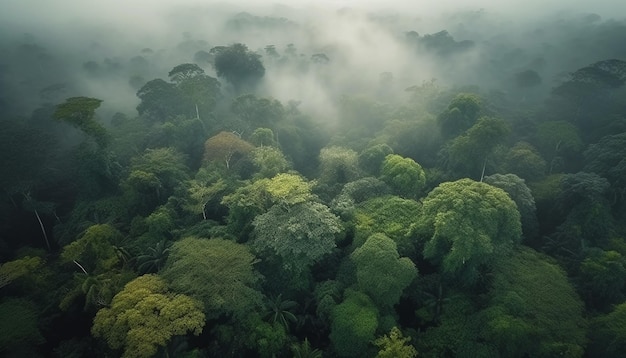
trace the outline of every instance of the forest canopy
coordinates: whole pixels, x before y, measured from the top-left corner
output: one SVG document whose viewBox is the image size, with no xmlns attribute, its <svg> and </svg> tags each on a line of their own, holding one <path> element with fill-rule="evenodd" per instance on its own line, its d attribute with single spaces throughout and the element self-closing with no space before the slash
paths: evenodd
<svg viewBox="0 0 626 358">
<path fill-rule="evenodd" d="M 621 2 L 601 0 L 586 4 L 530 1 L 521 6 L 477 0 L 460 4 L 405 2 L 296 1 L 272 5 L 246 1 L 99 3 L 62 0 L 46 10 L 33 0 L 7 3 L 0 15 L 0 255 L 0 357 L 617 357 L 626 348 L 626 46 L 626 20 Z"/>
</svg>

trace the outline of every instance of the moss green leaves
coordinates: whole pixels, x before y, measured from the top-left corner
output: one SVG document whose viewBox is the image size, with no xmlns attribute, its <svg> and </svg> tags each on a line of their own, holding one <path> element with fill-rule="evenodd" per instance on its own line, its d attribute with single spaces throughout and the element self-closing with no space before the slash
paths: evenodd
<svg viewBox="0 0 626 358">
<path fill-rule="evenodd" d="M 397 251 L 395 242 L 389 238 L 382 234 L 374 234 L 368 238 L 366 242 L 360 247 L 355 250 L 350 256 L 356 267 L 356 273 L 358 285 L 360 291 L 368 294 L 379 308 L 392 308 L 399 300 L 403 290 L 417 277 L 417 270 L 411 259 L 404 257 L 400 257 Z"/>
<path fill-rule="evenodd" d="M 399 155 L 393 154 L 386 156 L 383 162 L 381 172 L 381 178 L 389 185 L 400 195 L 407 198 L 416 198 L 424 187 L 426 180 L 424 171 L 420 165 L 410 158 L 405 158 Z"/>
<path fill-rule="evenodd" d="M 261 294 L 253 288 L 259 280 L 259 276 L 254 270 L 253 265 L 257 260 L 250 252 L 247 246 L 223 239 L 204 239 L 189 237 L 175 242 L 170 248 L 170 253 L 162 275 L 174 291 L 184 293 L 201 301 L 204 305 L 205 313 L 210 317 L 216 317 L 223 313 L 230 313 L 242 315 L 261 303 Z"/>
<path fill-rule="evenodd" d="M 103 337 L 111 348 L 124 350 L 123 357 L 127 358 L 136 357 L 149 357 L 154 355 L 160 346 L 165 346 L 173 336 L 186 334 L 190 332 L 196 335 L 200 334 L 205 323 L 205 317 L 201 307 L 201 303 L 185 295 L 175 294 L 168 291 L 165 281 L 155 275 L 144 275 L 128 283 L 121 292 L 114 297 L 110 307 L 101 309 L 96 315 L 92 329 L 92 334 L 96 337 Z"/>
<path fill-rule="evenodd" d="M 521 235 L 520 215 L 516 205 L 504 191 L 488 184 L 474 181 L 470 179 L 462 179 L 457 181 L 443 183 L 429 193 L 423 203 L 422 216 L 418 223 L 418 231 L 430 238 L 424 247 L 424 257 L 441 264 L 444 272 L 449 274 L 466 276 L 469 282 L 476 278 L 477 270 L 480 265 L 487 264 L 499 253 L 506 252 L 515 244 L 519 242 Z"/>
</svg>

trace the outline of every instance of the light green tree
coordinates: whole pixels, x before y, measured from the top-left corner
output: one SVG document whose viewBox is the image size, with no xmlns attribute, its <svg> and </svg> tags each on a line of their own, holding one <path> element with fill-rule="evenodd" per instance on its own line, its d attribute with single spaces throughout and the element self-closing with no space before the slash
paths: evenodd
<svg viewBox="0 0 626 358">
<path fill-rule="evenodd" d="M 391 186 L 397 194 L 407 198 L 415 198 L 419 196 L 426 182 L 425 172 L 420 165 L 410 158 L 405 158 L 399 155 L 393 154 L 386 156 L 382 164 L 381 175 L 381 179 Z"/>
<path fill-rule="evenodd" d="M 390 310 L 398 302 L 403 291 L 417 276 L 417 270 L 411 259 L 399 255 L 394 241 L 382 234 L 374 234 L 368 238 L 366 242 L 360 247 L 355 250 L 350 256 L 356 267 L 356 274 L 359 290 L 366 293 L 376 304 L 381 311 Z"/>
<path fill-rule="evenodd" d="M 257 260 L 250 252 L 247 246 L 223 239 L 205 239 L 189 237 L 175 242 L 170 248 L 170 252 L 165 266 L 161 272 L 161 276 L 167 281 L 169 286 L 173 291 L 183 293 L 197 299 L 204 304 L 204 310 L 208 317 L 215 318 L 224 313 L 242 316 L 261 305 L 261 294 L 255 288 L 260 278 L 253 267 Z"/>
<path fill-rule="evenodd" d="M 252 162 L 257 170 L 254 176 L 258 178 L 271 178 L 277 175 L 290 169 L 290 165 L 281 150 L 275 147 L 268 146 L 256 147 L 251 151 L 250 155 Z"/>
<path fill-rule="evenodd" d="M 355 248 L 360 246 L 372 235 L 376 233 L 381 233 L 393 240 L 396 244 L 400 255 L 413 257 L 415 253 L 417 240 L 412 230 L 412 227 L 420 216 L 421 208 L 421 204 L 414 200 L 401 198 L 397 196 L 386 195 L 370 199 L 363 202 L 357 206 L 354 216 L 354 236 L 353 245 Z"/>
<path fill-rule="evenodd" d="M 358 154 L 353 150 L 346 148 L 335 146 L 327 147 L 321 149 L 319 157 L 320 167 L 319 181 L 326 184 L 345 183 L 356 180 L 360 174 L 358 162 Z"/>
<path fill-rule="evenodd" d="M 361 357 L 365 355 L 369 345 L 374 339 L 374 335 L 378 326 L 378 313 L 374 304 L 366 294 L 349 289 L 344 292 L 345 300 L 334 308 L 332 314 L 332 322 L 330 338 L 334 348 L 339 355 L 345 357 Z"/>
<path fill-rule="evenodd" d="M 43 260 L 39 257 L 35 257 L 27 256 L 22 258 L 6 262 L 0 264 L 0 288 L 1 288 L 9 284 L 15 280 L 19 278 L 27 275 L 32 272 L 33 272 L 43 265 Z"/>
<path fill-rule="evenodd" d="M 112 349 L 123 349 L 123 357 L 127 358 L 136 357 L 150 357 L 156 354 L 159 347 L 164 347 L 173 336 L 184 335 L 190 332 L 196 335 L 200 334 L 205 323 L 205 316 L 202 311 L 201 303 L 185 295 L 172 293 L 168 291 L 165 281 L 155 275 L 143 275 L 130 282 L 113 298 L 110 307 L 101 309 L 96 315 L 91 331 L 94 336 L 104 338 Z"/>
<path fill-rule="evenodd" d="M 252 246 L 258 251 L 279 258 L 284 269 L 297 273 L 302 273 L 311 265 L 330 253 L 336 246 L 336 239 L 342 228 L 339 218 L 332 214 L 327 206 L 313 201 L 308 201 L 289 205 L 276 204 L 265 213 L 255 217 L 253 224 L 254 228 Z"/>
<path fill-rule="evenodd" d="M 115 228 L 107 224 L 97 224 L 89 227 L 79 239 L 65 246 L 61 254 L 61 262 L 77 265 L 85 274 L 98 274 L 106 272 L 121 264 L 120 258 L 117 253 L 115 246 L 121 242 L 122 238 L 122 234 Z"/>
<path fill-rule="evenodd" d="M 413 358 L 417 356 L 417 352 L 415 348 L 409 344 L 411 338 L 403 336 L 401 331 L 397 327 L 393 327 L 389 334 L 378 338 L 373 342 L 380 349 L 376 356 L 376 358 Z"/>
<path fill-rule="evenodd" d="M 464 281 L 470 283 L 476 280 L 479 266 L 488 264 L 495 257 L 509 251 L 521 239 L 521 228 L 520 215 L 516 205 L 504 191 L 488 184 L 474 181 L 470 179 L 462 179 L 456 181 L 443 183 L 431 191 L 423 201 L 422 214 L 417 223 L 418 232 L 429 238 L 424 247 L 424 257 L 440 264 L 444 273 L 464 277 Z"/>
</svg>

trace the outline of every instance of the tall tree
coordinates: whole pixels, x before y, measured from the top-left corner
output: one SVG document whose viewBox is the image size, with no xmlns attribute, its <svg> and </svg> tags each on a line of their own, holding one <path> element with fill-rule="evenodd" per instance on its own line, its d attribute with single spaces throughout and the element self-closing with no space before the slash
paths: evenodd
<svg viewBox="0 0 626 358">
<path fill-rule="evenodd" d="M 342 230 L 341 223 L 338 217 L 331 213 L 328 207 L 320 203 L 307 201 L 288 206 L 278 204 L 273 206 L 265 213 L 255 217 L 253 222 L 254 230 L 254 238 L 252 245 L 259 252 L 273 256 L 279 259 L 284 269 L 298 275 L 304 272 L 314 263 L 319 261 L 336 247 L 336 238 Z"/>
<path fill-rule="evenodd" d="M 260 279 L 253 266 L 258 260 L 251 254 L 247 246 L 223 239 L 205 239 L 189 237 L 175 242 L 170 248 L 170 253 L 165 266 L 161 273 L 162 277 L 166 280 L 173 291 L 183 293 L 199 300 L 204 306 L 204 311 L 209 318 L 216 318 L 223 314 L 231 314 L 241 318 L 261 305 L 261 293 L 255 289 Z"/>
<path fill-rule="evenodd" d="M 397 194 L 407 198 L 416 198 L 420 196 L 421 192 L 425 185 L 426 181 L 425 173 L 420 165 L 410 158 L 404 158 L 398 155 L 391 154 L 386 157 L 382 164 L 381 173 L 381 177 Z"/>
<path fill-rule="evenodd" d="M 93 322 L 92 333 L 95 337 L 101 337 L 105 339 L 110 347 L 114 349 L 123 349 L 123 357 L 127 358 L 140 357 L 150 357 L 157 353 L 158 348 L 165 346 L 173 336 L 184 335 L 190 332 L 196 335 L 200 334 L 205 323 L 205 317 L 201 308 L 201 303 L 185 295 L 175 294 L 168 291 L 165 281 L 155 275 L 145 275 L 137 278 L 126 285 L 123 290 L 114 297 L 110 307 L 99 310 Z"/>
<path fill-rule="evenodd" d="M 374 302 L 381 311 L 389 311 L 398 302 L 403 291 L 417 276 L 417 270 L 411 259 L 399 255 L 394 241 L 382 234 L 374 234 L 360 247 L 355 250 L 350 256 L 356 267 L 356 274 L 359 290 L 367 294 Z"/>
<path fill-rule="evenodd" d="M 522 231 L 519 212 L 516 205 L 504 191 L 488 184 L 474 181 L 470 179 L 462 179 L 457 181 L 443 183 L 429 193 L 423 202 L 422 214 L 417 223 L 418 231 L 428 239 L 424 247 L 424 257 L 440 264 L 444 273 L 458 277 L 462 277 L 464 282 L 471 283 L 477 280 L 480 266 L 489 264 L 494 258 L 511 250 L 520 240 Z"/>
<path fill-rule="evenodd" d="M 110 141 L 109 135 L 104 127 L 94 119 L 95 111 L 103 101 L 95 98 L 83 97 L 71 97 L 61 104 L 57 106 L 53 116 L 56 120 L 64 121 L 79 129 L 95 140 L 99 147 L 106 147 Z"/>
<path fill-rule="evenodd" d="M 265 74 L 265 68 L 262 63 L 260 55 L 249 50 L 245 44 L 237 43 L 230 46 L 215 47 L 210 51 L 215 55 L 214 66 L 218 76 L 225 79 L 232 84 L 236 91 L 239 92 L 249 86 L 255 86 Z"/>
</svg>

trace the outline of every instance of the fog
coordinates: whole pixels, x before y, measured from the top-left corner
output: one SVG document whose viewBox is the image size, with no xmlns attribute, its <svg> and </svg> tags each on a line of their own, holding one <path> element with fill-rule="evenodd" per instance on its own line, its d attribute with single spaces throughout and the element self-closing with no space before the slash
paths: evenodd
<svg viewBox="0 0 626 358">
<path fill-rule="evenodd" d="M 3 11 L 0 17 L 0 47 L 5 55 L 1 61 L 0 78 L 4 100 L 0 105 L 4 114 L 25 115 L 43 103 L 58 102 L 70 95 L 93 96 L 104 100 L 103 110 L 109 114 L 119 111 L 133 116 L 138 100 L 135 95 L 140 84 L 155 78 L 167 78 L 168 71 L 178 64 L 195 61 L 194 54 L 217 46 L 242 43 L 263 56 L 266 74 L 257 94 L 284 101 L 301 101 L 301 108 L 319 118 L 333 119 L 336 99 L 343 94 L 375 96 L 387 101 L 406 101 L 405 88 L 434 80 L 443 87 L 474 85 L 485 91 L 501 91 L 514 98 L 519 96 L 513 83 L 515 74 L 529 69 L 541 75 L 541 85 L 524 91 L 523 98 L 545 94 L 575 69 L 603 59 L 626 57 L 624 23 L 626 4 L 618 0 L 570 3 L 529 0 L 514 5 L 497 1 L 455 1 L 421 2 L 399 1 L 290 1 L 285 4 L 258 1 L 198 2 L 190 0 L 165 2 L 133 1 L 92 2 L 65 0 L 45 3 L 35 0 L 3 1 Z M 283 61 L 270 58 L 264 48 L 273 45 Z M 426 35 L 441 34 L 445 29 L 449 35 L 424 41 Z M 201 63 L 210 76 L 217 76 L 209 63 Z M 51 86 L 57 89 L 44 99 L 41 91 Z M 329 61 L 311 61 L 315 54 L 324 54 Z M 133 75 L 137 83 L 128 85 Z M 407 34 L 414 31 L 412 40 Z"/>
</svg>

